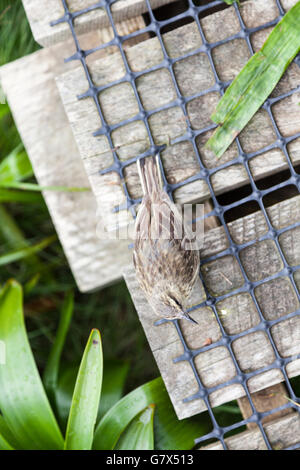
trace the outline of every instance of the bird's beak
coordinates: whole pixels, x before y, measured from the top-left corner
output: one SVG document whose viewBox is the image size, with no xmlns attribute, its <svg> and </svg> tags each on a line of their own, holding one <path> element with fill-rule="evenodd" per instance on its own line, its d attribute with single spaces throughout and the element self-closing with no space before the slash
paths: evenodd
<svg viewBox="0 0 300 470">
<path fill-rule="evenodd" d="M 188 313 L 184 312 L 181 318 L 189 321 L 193 323 L 198 325 L 198 322 L 194 320 L 194 319 L 190 317 Z"/>
</svg>

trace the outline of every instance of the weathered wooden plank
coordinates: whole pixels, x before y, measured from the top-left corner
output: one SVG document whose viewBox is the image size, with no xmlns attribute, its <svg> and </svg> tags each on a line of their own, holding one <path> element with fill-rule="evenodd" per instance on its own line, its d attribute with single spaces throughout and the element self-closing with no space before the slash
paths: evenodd
<svg viewBox="0 0 300 470">
<path fill-rule="evenodd" d="M 300 417 L 298 413 L 293 413 L 293 414 L 286 416 L 264 426 L 268 438 L 273 450 L 281 450 L 299 444 L 300 440 L 299 436 L 300 422 Z M 267 448 L 260 430 L 256 426 L 256 430 L 246 431 L 225 439 L 225 441 L 229 450 L 266 450 Z M 219 441 L 207 446 L 200 447 L 200 450 L 223 450 L 222 444 Z"/>
<path fill-rule="evenodd" d="M 70 29 L 67 23 L 62 23 L 51 27 L 50 24 L 53 20 L 57 20 L 64 15 L 64 8 L 61 0 L 23 0 L 23 4 L 35 39 L 41 46 L 48 46 L 67 39 L 71 37 Z M 110 26 L 110 21 L 104 8 L 98 8 L 77 17 L 74 22 L 75 30 L 78 35 L 97 30 L 101 28 Z M 120 22 L 140 15 L 148 11 L 145 0 L 121 0 L 114 3 L 111 8 L 115 22 Z M 68 5 L 71 12 L 77 12 L 96 4 L 97 0 L 68 0 Z M 170 2 L 172 0 L 151 0 L 151 5 L 153 9 Z"/>
<path fill-rule="evenodd" d="M 69 52 L 72 46 L 69 42 L 36 53 L 0 68 L 0 77 L 17 126 L 31 161 L 39 184 L 43 186 L 66 186 L 89 187 L 89 182 L 87 178 L 55 83 L 54 77 L 67 67 L 75 66 L 63 63 L 63 56 Z M 45 191 L 44 196 L 64 250 L 79 288 L 83 292 L 98 288 L 121 278 L 121 270 L 128 251 L 126 242 L 99 239 L 97 235 L 102 224 L 93 193 L 90 191 L 78 193 Z M 90 42 L 92 38 L 85 38 Z"/>
<path fill-rule="evenodd" d="M 68 41 L 19 60 L 0 69 L 0 76 L 18 128 L 34 168 L 39 183 L 43 186 L 69 186 L 90 187 L 55 83 L 54 77 L 66 68 L 74 67 L 74 63 L 66 65 L 63 61 L 63 55 L 71 53 L 73 46 L 72 41 Z M 84 292 L 92 290 L 121 279 L 121 268 L 127 260 L 127 241 L 116 242 L 98 238 L 102 222 L 100 213 L 97 209 L 93 192 L 81 193 L 53 192 L 45 191 L 44 195 L 51 215 L 79 288 Z M 89 45 L 103 42 L 109 38 L 110 31 L 101 30 L 82 36 L 81 40 L 83 44 Z M 143 24 L 143 19 L 139 17 L 132 20 L 125 21 L 120 25 L 125 33 L 136 29 Z M 105 56 L 105 51 L 99 51 L 98 56 Z"/>
<path fill-rule="evenodd" d="M 205 410 L 205 403 L 199 398 L 184 403 L 182 399 L 190 397 L 197 392 L 198 386 L 190 365 L 186 361 L 173 364 L 173 360 L 184 352 L 174 325 L 170 323 L 154 326 L 155 318 L 136 280 L 132 265 L 125 273 L 125 278 L 140 319 L 177 414 L 180 419 L 187 417 Z M 233 256 L 222 256 L 215 261 L 205 262 L 206 258 L 221 252 L 229 246 L 223 226 L 208 231 L 205 235 L 203 248 L 201 252 L 202 264 L 201 269 L 202 277 L 209 291 L 216 296 L 234 293 L 216 304 L 219 317 L 226 332 L 230 335 L 241 333 L 259 324 L 259 314 L 249 293 L 234 294 L 235 289 L 243 285 L 244 279 L 237 262 Z M 195 308 L 191 315 L 199 323 L 199 327 L 184 321 L 180 325 L 188 346 L 192 349 L 202 348 L 208 341 L 213 344 L 196 356 L 195 366 L 205 387 L 212 387 L 226 382 L 236 375 L 235 367 L 226 347 L 213 345 L 221 338 L 221 332 L 213 312 L 209 307 L 196 307 L 206 298 L 202 284 L 198 281 L 189 304 Z M 253 240 L 254 244 L 241 251 L 240 256 L 245 270 L 251 279 L 257 281 L 281 270 L 283 265 L 275 244 L 272 240 L 255 241 L 267 232 L 263 214 L 260 211 L 227 224 L 232 236 L 240 243 Z M 253 292 L 265 318 L 271 320 L 278 319 L 299 308 L 298 298 L 289 279 L 283 275 L 273 280 L 261 283 Z M 241 369 L 246 373 L 255 371 L 274 362 L 275 356 L 270 342 L 264 332 L 258 331 L 243 335 L 234 341 L 232 347 Z M 270 330 L 281 357 L 291 357 L 292 361 L 287 366 L 287 372 L 290 378 L 300 374 L 300 360 L 296 358 L 300 351 L 300 316 L 276 323 Z M 300 208 L 300 195 L 267 208 L 269 216 L 274 228 L 284 228 L 299 220 Z M 280 382 L 284 380 L 280 369 L 275 368 L 253 376 L 248 381 L 249 392 L 253 393 Z M 289 255 L 292 265 L 300 263 L 299 256 L 300 230 L 294 229 L 286 232 L 287 235 L 279 237 L 284 254 Z M 241 385 L 235 384 L 213 392 L 210 396 L 211 405 L 216 406 L 246 395 Z M 300 277 L 296 271 L 295 280 L 300 287 Z"/>
<path fill-rule="evenodd" d="M 92 133 L 102 126 L 95 105 L 91 97 L 78 102 L 77 95 L 86 92 L 88 85 L 81 67 L 59 77 L 57 83 L 90 181 L 98 203 L 104 211 L 104 223 L 109 230 L 113 230 L 119 225 L 126 225 L 133 219 L 127 210 L 112 214 L 113 207 L 127 203 L 119 176 L 115 173 L 100 175 L 100 171 L 109 167 L 114 162 L 106 136 L 92 137 Z M 198 173 L 200 169 L 192 144 L 188 139 L 173 145 L 172 140 L 185 134 L 187 126 L 182 110 L 176 103 L 176 93 L 168 69 L 160 69 L 139 77 L 136 81 L 137 90 L 145 109 L 151 111 L 164 104 L 172 103 L 171 108 L 149 116 L 149 123 L 155 143 L 168 145 L 162 154 L 163 164 L 169 183 L 179 183 Z M 199 53 L 174 63 L 174 71 L 178 85 L 183 95 L 191 96 L 212 86 L 214 82 L 208 59 L 204 53 Z M 138 114 L 138 105 L 130 84 L 126 82 L 105 90 L 98 95 L 105 117 L 109 124 L 117 124 Z M 112 140 L 119 158 L 124 162 L 149 148 L 149 139 L 146 128 L 141 119 L 118 128 L 112 132 Z M 233 79 L 249 57 L 249 51 L 244 39 L 238 39 L 213 49 L 213 57 L 219 76 L 225 80 Z M 276 136 L 270 119 L 264 110 L 260 110 L 243 131 L 240 137 L 243 149 L 248 152 L 259 150 L 276 141 Z M 193 22 L 163 35 L 166 48 L 171 57 L 179 57 L 200 47 L 201 41 L 197 25 Z M 274 115 L 280 130 L 285 137 L 300 131 L 299 92 L 273 105 Z M 127 58 L 132 69 L 142 71 L 161 62 L 163 57 L 158 38 L 152 38 L 127 50 Z M 219 98 L 218 92 L 212 92 L 191 100 L 186 107 L 193 129 L 201 129 L 211 124 L 210 116 Z M 98 87 L 124 77 L 125 70 L 120 53 L 89 65 L 94 82 Z M 241 164 L 233 164 L 224 170 L 217 171 L 211 179 L 215 193 L 219 194 L 250 182 L 245 167 Z M 278 147 L 250 160 L 250 168 L 256 180 L 272 174 L 287 167 L 285 156 Z M 227 37 L 236 32 L 237 26 L 233 7 L 201 19 L 202 26 L 208 40 L 217 40 L 218 24 L 227 25 L 221 31 Z M 274 0 L 263 1 L 259 0 L 241 3 L 241 9 L 244 20 L 254 25 L 269 21 L 279 15 Z M 200 179 L 191 183 L 185 184 L 174 192 L 175 200 L 180 203 L 204 201 L 210 197 L 209 187 Z M 215 168 L 222 163 L 231 161 L 238 155 L 235 142 L 218 161 L 204 146 L 210 135 L 210 130 L 197 138 L 198 149 L 204 165 L 209 168 Z M 274 96 L 295 88 L 300 84 L 300 69 L 292 63 L 273 93 Z M 135 163 L 126 168 L 125 181 L 132 197 L 137 198 L 142 196 Z M 300 163 L 300 139 L 296 139 L 289 145 L 290 155 L 294 164 Z M 258 50 L 271 28 L 252 34 L 253 47 Z M 289 8 L 296 2 L 288 3 Z"/>
</svg>

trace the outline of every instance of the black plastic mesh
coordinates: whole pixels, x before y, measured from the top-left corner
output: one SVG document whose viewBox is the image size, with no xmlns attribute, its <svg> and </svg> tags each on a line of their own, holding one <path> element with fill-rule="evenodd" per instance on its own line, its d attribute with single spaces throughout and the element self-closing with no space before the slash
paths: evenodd
<svg viewBox="0 0 300 470">
<path fill-rule="evenodd" d="M 127 197 L 127 205 L 135 216 L 135 206 L 141 201 L 131 198 L 124 179 L 124 169 L 138 158 L 162 152 L 163 147 L 155 144 L 148 121 L 149 116 L 154 113 L 144 109 L 135 82 L 140 75 L 164 68 L 169 70 L 178 97 L 171 103 L 155 109 L 155 113 L 172 106 L 179 106 L 183 111 L 187 124 L 187 132 L 175 142 L 188 140 L 192 143 L 200 168 L 197 174 L 178 184 L 170 184 L 163 175 L 165 188 L 171 197 L 173 192 L 183 185 L 199 179 L 204 180 L 209 188 L 214 208 L 206 217 L 217 216 L 223 225 L 229 242 L 229 247 L 213 257 L 201 260 L 201 265 L 226 255 L 234 256 L 244 277 L 244 285 L 225 295 L 213 297 L 207 289 L 203 280 L 208 300 L 194 307 L 208 306 L 212 309 L 222 334 L 221 340 L 196 350 L 189 348 L 184 338 L 178 320 L 174 322 L 185 353 L 174 361 L 188 361 L 193 371 L 199 387 L 198 392 L 183 401 L 188 401 L 198 398 L 204 400 L 212 423 L 212 431 L 196 440 L 197 444 L 204 444 L 209 439 L 220 440 L 224 449 L 228 449 L 224 439 L 226 434 L 251 422 L 257 424 L 268 449 L 272 448 L 262 423 L 262 418 L 282 409 L 291 407 L 300 413 L 300 408 L 295 404 L 300 402 L 293 390 L 286 371 L 286 365 L 300 358 L 300 354 L 282 358 L 278 351 L 270 330 L 275 324 L 299 315 L 299 309 L 274 320 L 266 320 L 254 294 L 254 289 L 265 282 L 283 276 L 288 277 L 299 300 L 300 296 L 293 275 L 300 266 L 289 266 L 278 239 L 280 235 L 298 226 L 300 222 L 279 230 L 273 227 L 265 207 L 263 198 L 274 191 L 292 185 L 298 193 L 300 188 L 299 176 L 294 169 L 287 148 L 289 143 L 300 136 L 300 132 L 285 139 L 280 132 L 272 113 L 272 106 L 279 101 L 299 91 L 300 86 L 280 96 L 267 99 L 263 106 L 271 119 L 277 139 L 270 145 L 250 154 L 245 153 L 237 137 L 238 155 L 236 159 L 210 169 L 206 168 L 202 162 L 196 142 L 196 137 L 217 126 L 213 124 L 199 130 L 193 129 L 187 111 L 187 105 L 191 98 L 184 97 L 180 92 L 173 69 L 174 63 L 178 61 L 200 52 L 207 54 L 214 75 L 215 85 L 208 90 L 193 96 L 193 98 L 214 91 L 223 94 L 229 83 L 220 80 L 212 56 L 212 49 L 236 38 L 244 38 L 252 55 L 253 51 L 250 39 L 251 34 L 276 24 L 285 13 L 280 1 L 276 0 L 279 13 L 278 18 L 256 28 L 247 28 L 243 20 L 237 5 L 233 5 L 240 27 L 238 33 L 216 43 L 209 43 L 206 39 L 199 18 L 208 8 L 217 7 L 225 4 L 218 0 L 198 6 L 191 0 L 185 2 L 187 9 L 171 18 L 159 21 L 153 13 L 149 0 L 145 0 L 148 8 L 149 24 L 143 29 L 125 36 L 119 35 L 111 13 L 111 6 L 119 0 L 103 0 L 83 10 L 71 13 L 66 0 L 62 0 L 65 11 L 64 16 L 50 24 L 67 22 L 71 30 L 76 46 L 77 52 L 67 60 L 79 60 L 84 68 L 89 85 L 87 92 L 78 98 L 92 97 L 101 118 L 102 128 L 95 131 L 94 136 L 105 135 L 109 142 L 114 158 L 114 163 L 106 172 L 114 171 L 119 174 Z M 290 397 L 295 403 L 289 402 L 281 407 L 264 412 L 259 412 L 255 409 L 247 383 L 250 378 L 272 369 L 280 370 L 284 378 Z M 249 293 L 260 317 L 260 322 L 256 326 L 235 335 L 227 334 L 217 312 L 216 303 L 237 293 Z M 258 239 L 242 244 L 235 243 L 225 221 L 226 211 L 252 201 L 258 204 L 268 226 L 268 231 Z M 241 251 L 257 242 L 270 239 L 274 241 L 284 266 L 282 270 L 257 282 L 252 282 L 245 271 L 239 255 Z M 252 411 L 251 417 L 227 426 L 219 425 L 209 400 L 210 394 L 233 384 L 238 384 L 242 386 L 249 401 Z M 116 125 L 108 125 L 103 114 L 98 97 L 99 93 L 112 86 L 124 82 L 131 83 L 140 110 L 137 115 Z M 233 351 L 232 344 L 236 339 L 257 331 L 263 331 L 267 336 L 275 356 L 273 363 L 252 372 L 246 372 L 241 369 Z M 236 369 L 236 374 L 232 380 L 209 388 L 204 386 L 193 361 L 198 354 L 219 346 L 225 346 L 228 350 Z M 82 50 L 74 29 L 74 19 L 96 8 L 105 9 L 115 36 L 110 42 L 89 50 Z M 221 205 L 216 197 L 211 181 L 212 176 L 218 171 L 236 163 L 242 164 L 247 172 L 252 190 L 251 194 L 232 203 Z M 259 189 L 249 169 L 249 160 L 273 148 L 279 148 L 285 155 L 290 174 L 285 180 L 266 189 Z M 146 32 L 155 34 L 159 40 L 164 58 L 160 64 L 140 72 L 133 72 L 130 68 L 123 46 L 124 41 Z M 122 56 L 126 71 L 122 79 L 113 82 L 105 86 L 98 87 L 94 85 L 85 59 L 97 50 L 116 45 Z M 203 44 L 198 49 L 176 58 L 169 57 L 160 31 L 173 23 L 188 18 L 196 21 Z M 147 128 L 150 144 L 147 151 L 128 161 L 120 161 L 110 135 L 114 129 L 136 120 L 142 120 Z M 288 448 L 293 449 L 300 448 L 300 442 Z M 299 65 L 299 56 L 294 60 Z M 120 207 L 115 210 L 124 209 Z"/>
</svg>

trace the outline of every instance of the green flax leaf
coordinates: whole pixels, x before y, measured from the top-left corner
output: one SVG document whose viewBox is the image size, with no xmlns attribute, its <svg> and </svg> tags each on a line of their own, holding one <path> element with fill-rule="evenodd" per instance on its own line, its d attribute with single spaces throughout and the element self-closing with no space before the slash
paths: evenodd
<svg viewBox="0 0 300 470">
<path fill-rule="evenodd" d="M 103 367 L 103 377 L 101 395 L 101 402 L 98 410 L 97 423 L 104 415 L 121 397 L 123 393 L 124 384 L 128 373 L 129 366 L 128 362 L 114 359 L 105 359 Z M 65 428 L 69 413 L 73 392 L 79 367 L 78 363 L 73 365 L 65 366 L 60 370 L 58 382 L 55 392 L 55 395 L 57 411 L 62 428 Z"/>
<path fill-rule="evenodd" d="M 155 433 L 155 448 L 165 450 L 178 450 L 191 449 L 194 445 L 194 439 L 209 431 L 207 424 L 199 416 L 182 420 L 178 420 L 171 402 L 161 377 L 160 377 L 137 388 L 125 396 L 110 409 L 100 421 L 96 427 L 93 448 L 97 450 L 110 450 L 114 449 L 119 439 L 131 421 L 148 406 L 154 403 L 155 407 L 154 425 Z"/>
<path fill-rule="evenodd" d="M 100 398 L 102 382 L 103 365 L 103 361 L 101 339 L 99 331 L 95 329 L 92 331 L 85 349 L 79 370 L 74 390 L 66 432 L 65 445 L 65 450 L 89 450 L 92 446 L 94 434 L 94 429 L 96 421 Z"/>
<path fill-rule="evenodd" d="M 12 433 L 22 448 L 27 450 L 36 449 L 44 450 L 59 449 L 63 448 L 63 439 L 52 411 L 42 384 L 31 350 L 25 329 L 22 302 L 23 298 L 21 286 L 16 281 L 9 281 L 0 293 L 0 340 L 4 342 L 6 350 L 6 362 L 0 366 L 0 408 L 6 423 Z"/>
<path fill-rule="evenodd" d="M 0 433 L 1 435 L 9 445 L 15 449 L 20 449 L 20 446 L 18 442 L 13 434 L 10 429 L 2 415 L 0 415 Z"/>
<path fill-rule="evenodd" d="M 115 448 L 115 449 L 120 450 L 154 450 L 154 436 L 153 421 L 154 417 L 155 405 L 151 404 L 144 410 L 134 418 L 122 434 Z"/>
<path fill-rule="evenodd" d="M 264 102 L 275 87 L 288 66 L 300 50 L 300 0 L 284 17 L 273 30 L 259 52 L 252 57 L 226 91 L 224 95 L 218 104 L 215 113 L 210 117 L 214 122 L 220 125 L 208 141 L 205 146 L 212 150 L 218 158 L 222 155 L 237 136 Z"/>
<path fill-rule="evenodd" d="M 0 450 L 13 450 L 12 446 L 11 446 L 1 434 L 0 432 Z"/>
</svg>

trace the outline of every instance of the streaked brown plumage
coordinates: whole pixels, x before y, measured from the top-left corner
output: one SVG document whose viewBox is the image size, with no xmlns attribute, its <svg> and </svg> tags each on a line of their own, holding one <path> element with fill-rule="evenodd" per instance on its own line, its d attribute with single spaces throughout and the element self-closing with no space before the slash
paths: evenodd
<svg viewBox="0 0 300 470">
<path fill-rule="evenodd" d="M 183 223 L 183 217 L 169 197 L 163 189 L 158 157 L 148 157 L 137 162 L 144 195 L 136 220 L 133 259 L 138 281 L 147 299 L 155 314 L 162 318 L 171 319 L 185 319 L 195 322 L 185 311 L 186 302 L 190 295 L 198 274 L 200 258 L 198 251 L 185 249 L 184 243 L 191 238 L 189 230 Z M 182 230 L 180 238 L 175 234 L 180 234 Z"/>
</svg>

